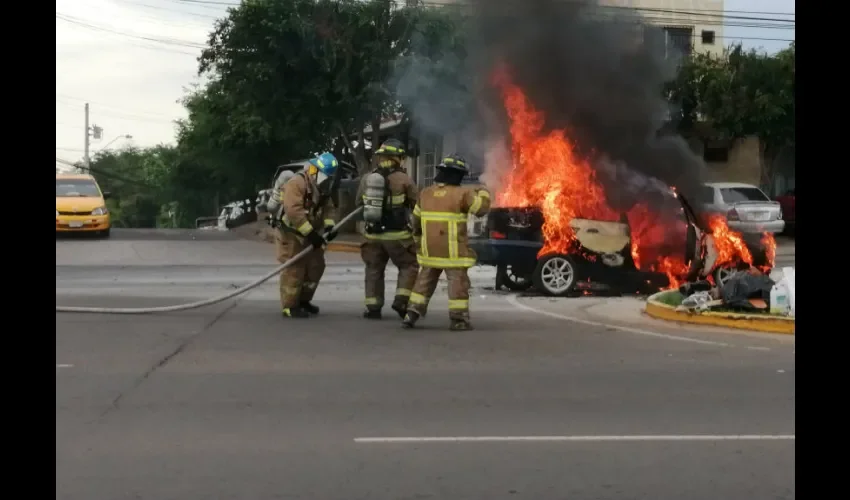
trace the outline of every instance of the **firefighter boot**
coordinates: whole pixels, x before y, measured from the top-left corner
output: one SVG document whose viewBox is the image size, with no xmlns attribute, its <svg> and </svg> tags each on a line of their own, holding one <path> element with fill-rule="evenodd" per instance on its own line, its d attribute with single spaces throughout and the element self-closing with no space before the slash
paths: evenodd
<svg viewBox="0 0 850 500">
<path fill-rule="evenodd" d="M 416 322 L 420 316 L 416 311 L 408 310 L 405 315 L 403 319 L 402 324 L 403 328 L 409 329 L 414 327 Z"/>
<path fill-rule="evenodd" d="M 301 307 L 293 307 L 291 308 L 286 308 L 282 310 L 282 316 L 285 318 L 308 318 L 309 316 L 308 311 Z"/>
<path fill-rule="evenodd" d="M 378 320 L 382 319 L 382 314 L 380 309 L 372 309 L 368 308 L 364 311 L 363 316 L 364 318 L 369 319 Z"/>
<path fill-rule="evenodd" d="M 395 300 L 391 306 L 392 309 L 399 315 L 401 319 L 404 319 L 407 312 L 407 302 L 400 300 Z"/>
<path fill-rule="evenodd" d="M 450 331 L 463 331 L 474 330 L 471 324 L 468 320 L 464 319 L 451 319 L 450 327 Z"/>
<path fill-rule="evenodd" d="M 313 305 L 310 301 L 303 301 L 300 303 L 300 307 L 310 314 L 314 315 L 318 315 L 320 310 L 321 309 L 317 306 Z"/>
</svg>

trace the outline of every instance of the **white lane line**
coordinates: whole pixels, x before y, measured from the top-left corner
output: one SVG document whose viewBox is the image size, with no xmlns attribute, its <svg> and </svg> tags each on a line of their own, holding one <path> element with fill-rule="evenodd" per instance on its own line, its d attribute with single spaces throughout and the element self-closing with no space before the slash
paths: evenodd
<svg viewBox="0 0 850 500">
<path fill-rule="evenodd" d="M 57 370 L 59 368 L 71 368 L 75 365 L 69 364 L 57 364 L 56 366 Z"/>
<path fill-rule="evenodd" d="M 592 326 L 603 327 L 641 335 L 672 340 L 724 347 L 732 347 L 728 343 L 704 340 L 686 337 L 664 334 L 636 328 L 604 323 L 568 316 L 537 309 L 521 303 L 512 295 L 505 299 L 516 308 L 542 315 Z"/>
<path fill-rule="evenodd" d="M 634 442 L 638 441 L 647 442 L 678 441 L 748 441 L 795 440 L 795 434 L 788 435 L 600 435 L 556 436 L 465 436 L 443 437 L 361 437 L 353 439 L 355 443 L 372 444 L 407 443 L 448 442 Z"/>
<path fill-rule="evenodd" d="M 757 346 L 747 346 L 748 351 L 749 350 L 762 351 L 770 351 L 771 349 L 767 347 Z"/>
</svg>

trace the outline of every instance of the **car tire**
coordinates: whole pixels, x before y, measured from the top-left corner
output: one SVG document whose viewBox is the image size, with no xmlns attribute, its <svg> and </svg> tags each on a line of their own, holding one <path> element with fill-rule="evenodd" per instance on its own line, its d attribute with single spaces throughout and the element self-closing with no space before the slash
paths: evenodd
<svg viewBox="0 0 850 500">
<path fill-rule="evenodd" d="M 512 272 L 513 266 L 507 265 L 497 265 L 496 280 L 496 290 L 500 290 L 503 286 L 512 291 L 519 292 L 525 291 L 531 288 L 533 284 L 531 276 L 523 275 L 518 275 Z"/>
<path fill-rule="evenodd" d="M 102 231 L 99 233 L 99 236 L 105 239 L 107 239 L 109 238 L 111 233 L 111 229 L 107 229 Z"/>
<path fill-rule="evenodd" d="M 575 289 L 576 285 L 580 278 L 578 274 L 578 268 L 573 258 L 567 255 L 559 254 L 549 254 L 538 259 L 537 265 L 532 276 L 532 281 L 536 289 L 548 296 L 563 297 L 572 293 Z"/>
</svg>

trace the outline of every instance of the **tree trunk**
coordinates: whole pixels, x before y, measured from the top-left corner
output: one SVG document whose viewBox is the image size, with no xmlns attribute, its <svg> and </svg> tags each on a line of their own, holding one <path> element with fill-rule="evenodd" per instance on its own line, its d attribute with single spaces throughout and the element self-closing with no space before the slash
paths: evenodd
<svg viewBox="0 0 850 500">
<path fill-rule="evenodd" d="M 760 178 L 761 188 L 771 197 L 775 196 L 774 190 L 775 180 L 775 166 L 778 155 L 779 149 L 768 145 L 760 139 L 759 144 Z"/>
<path fill-rule="evenodd" d="M 371 151 L 373 152 L 377 150 L 380 146 L 380 133 L 381 119 L 380 115 L 375 115 L 372 119 L 371 123 L 372 135 L 371 141 L 372 145 Z"/>
<path fill-rule="evenodd" d="M 358 145 L 355 148 L 349 139 L 349 135 L 347 129 L 338 120 L 335 125 L 343 142 L 349 150 L 353 157 L 359 174 L 361 175 L 371 169 L 370 163 L 366 157 L 365 153 L 364 136 L 362 128 L 359 128 L 357 134 Z"/>
</svg>

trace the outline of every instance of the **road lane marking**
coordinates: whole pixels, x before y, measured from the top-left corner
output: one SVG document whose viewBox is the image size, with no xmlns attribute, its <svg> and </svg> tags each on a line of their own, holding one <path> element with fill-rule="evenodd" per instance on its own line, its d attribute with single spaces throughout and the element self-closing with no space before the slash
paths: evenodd
<svg viewBox="0 0 850 500">
<path fill-rule="evenodd" d="M 728 343 L 704 340 L 687 337 L 664 334 L 636 328 L 605 323 L 573 317 L 542 310 L 520 303 L 515 296 L 511 295 L 506 298 L 507 302 L 516 308 L 541 315 L 588 325 L 613 329 L 641 335 L 672 340 L 724 347 L 732 347 Z"/>
<path fill-rule="evenodd" d="M 56 367 L 57 369 L 62 368 L 71 368 L 75 365 L 69 364 L 57 364 Z"/>
<path fill-rule="evenodd" d="M 411 443 L 446 442 L 651 442 L 674 441 L 782 441 L 795 440 L 795 434 L 787 435 L 593 435 L 561 436 L 464 436 L 442 437 L 364 437 L 354 438 L 354 443 L 371 444 Z"/>
</svg>

